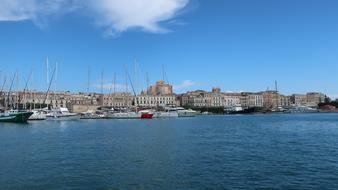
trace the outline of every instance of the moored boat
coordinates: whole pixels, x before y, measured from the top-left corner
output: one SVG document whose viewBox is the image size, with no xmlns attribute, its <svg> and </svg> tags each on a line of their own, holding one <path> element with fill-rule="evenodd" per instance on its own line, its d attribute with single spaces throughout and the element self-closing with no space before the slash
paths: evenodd
<svg viewBox="0 0 338 190">
<path fill-rule="evenodd" d="M 45 120 L 46 118 L 46 113 L 42 112 L 44 111 L 38 110 L 32 110 L 33 114 L 30 116 L 28 120 Z"/>
<path fill-rule="evenodd" d="M 139 112 L 141 120 L 142 119 L 152 119 L 154 114 L 153 114 L 151 110 L 143 110 L 139 111 Z"/>
<path fill-rule="evenodd" d="M 12 110 L 7 112 L 1 113 L 0 114 L 0 122 L 8 122 L 19 123 L 23 123 L 27 122 L 29 118 L 33 113 L 33 112 L 20 111 Z"/>
<path fill-rule="evenodd" d="M 76 113 L 70 113 L 68 109 L 66 108 L 54 108 L 56 109 L 52 109 L 52 111 L 46 115 L 48 120 L 73 120 L 80 119 L 80 115 Z"/>
<path fill-rule="evenodd" d="M 180 107 L 176 109 L 178 110 L 178 116 L 181 117 L 195 117 L 198 113 L 198 112 L 191 109 L 185 109 Z"/>
</svg>

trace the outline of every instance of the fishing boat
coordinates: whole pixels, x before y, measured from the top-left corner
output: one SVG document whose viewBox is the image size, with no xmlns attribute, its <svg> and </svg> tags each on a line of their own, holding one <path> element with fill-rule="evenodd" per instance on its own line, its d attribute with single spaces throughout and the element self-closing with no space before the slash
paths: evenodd
<svg viewBox="0 0 338 190">
<path fill-rule="evenodd" d="M 10 110 L 10 111 L 2 113 L 0 113 L 0 122 L 5 122 L 22 123 L 26 123 L 31 115 L 34 113 L 32 112 L 21 111 L 15 110 Z"/>
</svg>

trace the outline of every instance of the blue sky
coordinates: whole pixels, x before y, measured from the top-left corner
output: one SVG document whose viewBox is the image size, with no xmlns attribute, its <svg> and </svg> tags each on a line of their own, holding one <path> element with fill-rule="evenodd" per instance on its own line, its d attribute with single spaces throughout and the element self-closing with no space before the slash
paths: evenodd
<svg viewBox="0 0 338 190">
<path fill-rule="evenodd" d="M 105 92 L 108 92 L 114 73 L 116 73 L 118 90 L 122 88 L 125 82 L 125 65 L 135 82 L 138 91 L 146 86 L 146 72 L 148 72 L 151 84 L 162 77 L 162 64 L 164 67 L 168 81 L 174 85 L 176 92 L 198 89 L 210 90 L 212 86 L 221 87 L 223 91 L 260 91 L 273 88 L 274 80 L 278 81 L 280 91 L 285 94 L 321 91 L 331 96 L 337 96 L 338 66 L 338 1 L 332 0 L 222 0 L 218 1 L 196 0 L 131 0 L 127 2 L 123 0 L 89 0 L 79 1 L 51 0 L 47 1 L 35 0 L 27 0 L 25 4 L 18 0 L 0 0 L 4 4 L 0 8 L 0 58 L 1 82 L 4 76 L 11 77 L 17 71 L 21 79 L 27 78 L 31 69 L 34 73 L 30 88 L 42 90 L 46 88 L 46 70 L 45 61 L 48 56 L 51 68 L 58 61 L 58 76 L 55 87 L 60 90 L 83 91 L 87 88 L 87 74 L 90 67 L 91 91 L 100 92 L 100 72 L 104 71 Z M 23 88 L 24 82 L 20 80 L 19 87 Z M 137 59 L 136 69 L 132 66 Z"/>
</svg>

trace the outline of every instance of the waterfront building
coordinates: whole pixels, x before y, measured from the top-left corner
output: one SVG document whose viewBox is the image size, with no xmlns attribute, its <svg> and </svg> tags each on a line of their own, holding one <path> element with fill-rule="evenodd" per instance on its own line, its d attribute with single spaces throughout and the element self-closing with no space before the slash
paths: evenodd
<svg viewBox="0 0 338 190">
<path fill-rule="evenodd" d="M 324 103 L 326 98 L 325 94 L 317 92 L 310 92 L 306 94 L 307 101 L 307 105 L 313 107 L 317 107 L 319 103 Z"/>
<path fill-rule="evenodd" d="M 291 102 L 291 96 L 280 95 L 279 98 L 280 98 L 279 101 L 279 106 L 284 108 L 288 108 L 291 107 L 292 103 Z"/>
<path fill-rule="evenodd" d="M 295 105 L 302 106 L 304 106 L 317 107 L 319 103 L 324 103 L 326 98 L 325 94 L 317 92 L 308 92 L 310 93 L 302 94 L 295 94 L 291 95 L 291 103 Z"/>
<path fill-rule="evenodd" d="M 307 96 L 304 94 L 292 94 L 291 97 L 291 103 L 294 105 L 300 106 L 304 106 L 307 105 Z"/>
<path fill-rule="evenodd" d="M 221 107 L 227 108 L 231 108 L 241 106 L 241 94 L 239 93 L 224 93 L 223 96 L 223 106 Z"/>
<path fill-rule="evenodd" d="M 213 88 L 211 92 L 207 92 L 202 90 L 199 90 L 188 92 L 182 95 L 182 106 L 191 107 L 229 107 L 240 106 L 240 94 L 236 93 L 221 93 L 221 90 L 218 88 Z"/>
<path fill-rule="evenodd" d="M 262 92 L 263 98 L 263 107 L 266 109 L 276 109 L 281 106 L 280 101 L 280 94 L 276 91 L 268 91 L 270 90 Z"/>
<path fill-rule="evenodd" d="M 115 93 L 111 94 L 101 94 L 99 99 L 99 103 L 101 106 L 119 108 L 125 108 L 133 106 L 133 96 L 129 93 Z"/>
<path fill-rule="evenodd" d="M 246 92 L 242 92 L 241 94 L 240 103 L 241 101 L 241 106 L 245 108 L 250 108 L 255 107 L 260 108 L 264 106 L 264 101 L 262 93 L 256 93 Z"/>
<path fill-rule="evenodd" d="M 150 108 L 159 107 L 172 106 L 176 105 L 176 97 L 173 95 L 154 96 L 150 95 L 139 95 L 134 98 L 135 105 L 141 107 L 152 107 Z"/>
</svg>

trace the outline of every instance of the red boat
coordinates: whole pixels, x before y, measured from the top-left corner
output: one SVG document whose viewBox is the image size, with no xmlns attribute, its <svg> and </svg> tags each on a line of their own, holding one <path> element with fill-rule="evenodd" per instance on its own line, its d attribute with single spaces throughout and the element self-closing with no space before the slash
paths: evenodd
<svg viewBox="0 0 338 190">
<path fill-rule="evenodd" d="M 142 110 L 138 112 L 141 114 L 141 119 L 152 119 L 153 117 L 153 113 L 149 110 Z"/>
<path fill-rule="evenodd" d="M 142 113 L 141 115 L 141 119 L 152 119 L 153 118 L 153 114 L 149 113 Z"/>
</svg>

